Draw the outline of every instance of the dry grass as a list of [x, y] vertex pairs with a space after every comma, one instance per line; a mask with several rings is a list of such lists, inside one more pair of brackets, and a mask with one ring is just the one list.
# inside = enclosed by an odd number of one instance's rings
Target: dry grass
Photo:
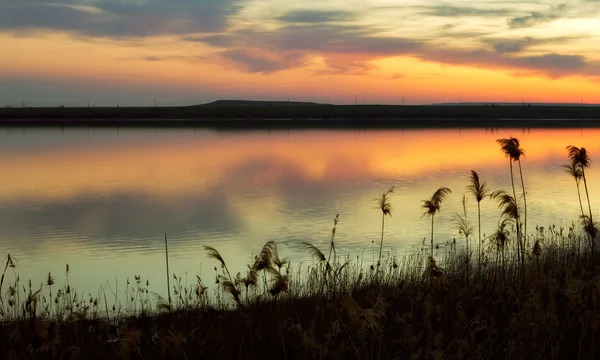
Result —
[[[57, 290], [51, 302], [47, 300], [53, 280], [39, 287], [19, 285], [17, 276], [3, 291], [0, 332], [0, 348], [5, 359], [143, 359], [240, 358], [284, 359], [349, 358], [372, 359], [594, 359], [600, 356], [598, 348], [600, 316], [597, 310], [599, 295], [588, 268], [590, 253], [581, 246], [585, 238], [575, 233], [574, 227], [567, 230], [537, 228], [525, 267], [526, 292], [519, 291], [520, 265], [514, 252], [507, 251], [504, 267], [498, 260], [496, 244], [489, 239], [481, 265], [468, 267], [467, 254], [453, 249], [438, 262], [419, 253], [402, 259], [385, 258], [380, 270], [360, 268], [358, 260], [333, 256], [328, 260], [320, 249], [310, 246], [315, 262], [312, 266], [295, 268], [280, 258], [275, 242], [268, 242], [249, 266], [247, 274], [228, 275], [225, 259], [212, 247], [207, 251], [221, 269], [216, 268], [218, 287], [213, 295], [200, 281], [190, 288], [181, 287], [181, 278], [174, 276], [172, 309], [168, 312], [153, 300], [147, 284], [138, 275], [128, 284], [127, 299], [123, 302], [101, 289], [98, 296], [82, 297], [65, 285]], [[508, 241], [514, 241], [514, 234], [510, 233]]]

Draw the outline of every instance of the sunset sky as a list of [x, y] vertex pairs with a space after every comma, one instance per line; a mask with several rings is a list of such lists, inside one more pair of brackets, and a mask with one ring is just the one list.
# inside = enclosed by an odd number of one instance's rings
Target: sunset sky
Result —
[[152, 105], [181, 105], [202, 103], [220, 99], [283, 100], [314, 101], [340, 104], [353, 103], [356, 96], [361, 103], [400, 104], [404, 96], [407, 104], [455, 101], [504, 101], [600, 103], [600, 0], [540, 1], [502, 1], [330, 0], [326, 1], [256, 0], [66, 0], [60, 1], [0, 0], [0, 105], [86, 105]]

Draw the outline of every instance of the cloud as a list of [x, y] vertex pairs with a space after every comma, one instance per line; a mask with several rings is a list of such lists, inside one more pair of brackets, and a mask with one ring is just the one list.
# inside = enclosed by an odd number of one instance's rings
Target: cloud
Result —
[[408, 78], [407, 74], [401, 73], [395, 73], [392, 75], [387, 77], [387, 79], [392, 80]]
[[150, 56], [146, 56], [141, 58], [142, 60], [154, 62], [167, 61], [171, 59], [168, 57]]
[[195, 36], [190, 36], [182, 38], [183, 41], [189, 42], [193, 42], [204, 43], [210, 45], [214, 47], [226, 47], [231, 46], [235, 38], [230, 35], [226, 34], [218, 35], [199, 36], [201, 37]]
[[452, 49], [429, 49], [418, 56], [422, 59], [447, 64], [469, 66], [488, 69], [502, 69], [510, 71], [516, 74], [532, 74], [544, 76], [555, 79], [567, 76], [577, 75], [588, 76], [600, 76], [600, 63], [590, 61], [585, 57], [581, 55], [568, 55], [553, 53], [539, 55], [525, 56], [516, 56], [484, 50], [465, 51]]
[[511, 59], [513, 63], [521, 67], [533, 70], [547, 70], [549, 74], [557, 77], [571, 72], [583, 69], [588, 65], [584, 56], [578, 55], [565, 55], [553, 53], [541, 55], [520, 57], [513, 59]]
[[508, 20], [508, 24], [510, 28], [525, 28], [532, 27], [539, 24], [544, 23], [550, 22], [557, 19], [561, 17], [565, 14], [568, 9], [567, 4], [561, 4], [552, 8], [547, 12], [540, 12], [536, 11], [529, 14], [525, 16], [518, 17], [514, 17]]
[[175, 2], [168, 2], [156, 0], [151, 0], [143, 2], [126, 2], [110, 0], [94, 2], [92, 6], [71, 0], [61, 4], [53, 4], [44, 2], [26, 1], [21, 2], [11, 1], [0, 5], [0, 29], [12, 31], [32, 29], [48, 29], [72, 32], [77, 34], [98, 37], [141, 37], [157, 35], [166, 35], [224, 31], [227, 27], [228, 19], [238, 11], [242, 0], [182, 0]]
[[119, 60], [140, 60], [152, 62], [180, 61], [185, 62], [192, 62], [194, 63], [203, 61], [208, 59], [208, 57], [199, 55], [195, 56], [166, 55], [159, 56], [151, 55], [144, 56], [137, 58], [119, 58]]
[[486, 38], [480, 39], [487, 47], [466, 50], [458, 48], [433, 46], [426, 38], [422, 40], [378, 35], [374, 29], [346, 24], [304, 24], [285, 26], [276, 31], [266, 31], [262, 32], [251, 29], [245, 29], [222, 35], [193, 38], [189, 41], [205, 42], [210, 45], [229, 48], [220, 54], [237, 64], [242, 69], [253, 72], [272, 72], [302, 66], [306, 63], [298, 59], [298, 54], [303, 54], [310, 59], [310, 55], [322, 57], [328, 69], [318, 71], [319, 74], [345, 73], [350, 74], [362, 74], [367, 73], [374, 68], [370, 61], [380, 58], [396, 56], [411, 56], [422, 60], [446, 64], [470, 66], [480, 68], [502, 69], [515, 73], [527, 73], [556, 78], [572, 75], [598, 76], [598, 67], [582, 55], [559, 54], [552, 52], [526, 56], [517, 55], [533, 45], [568, 41], [575, 37], [559, 37], [539, 39], [528, 37], [515, 39], [505, 38]]
[[349, 75], [362, 75], [376, 68], [376, 67], [367, 60], [361, 60], [352, 56], [351, 58], [346, 55], [329, 55], [324, 58], [324, 62], [328, 69], [316, 71], [317, 74], [332, 75], [340, 74]]
[[532, 37], [512, 38], [486, 38], [482, 39], [482, 43], [489, 45], [494, 50], [499, 53], [517, 53], [522, 52], [533, 46], [545, 44], [559, 44], [584, 38], [583, 36], [562, 36], [560, 37], [536, 38]]
[[252, 72], [270, 72], [302, 66], [307, 55], [320, 55], [325, 57], [326, 64], [330, 69], [326, 73], [339, 73], [347, 70], [362, 73], [373, 67], [366, 62], [374, 57], [392, 56], [398, 54], [414, 53], [421, 48], [422, 44], [418, 41], [403, 38], [384, 36], [375, 36], [370, 29], [352, 25], [316, 24], [287, 25], [275, 31], [258, 31], [251, 29], [240, 30], [226, 34], [201, 37], [188, 37], [183, 39], [192, 42], [202, 42], [215, 47], [228, 49], [218, 53], [224, 58], [235, 62], [244, 70]]
[[441, 17], [468, 17], [466, 16], [475, 17], [500, 17], [507, 16], [515, 12], [511, 10], [502, 8], [485, 8], [467, 7], [448, 5], [434, 5], [426, 8], [422, 13], [426, 15]]
[[294, 12], [289, 12], [284, 15], [277, 18], [280, 21], [288, 23], [323, 23], [338, 22], [352, 20], [356, 19], [356, 15], [353, 13], [345, 11], [292, 11]]
[[534, 43], [533, 38], [529, 37], [518, 39], [489, 39], [484, 41], [491, 46], [496, 52], [501, 53], [516, 53], [521, 52]]
[[280, 57], [273, 54], [275, 57], [271, 57], [264, 56], [248, 51], [241, 49], [233, 49], [219, 52], [218, 55], [225, 59], [233, 62], [243, 67], [245, 71], [256, 73], [268, 73], [293, 67], [295, 63], [300, 63], [301, 56], [296, 56], [293, 54], [287, 54]]
[[[372, 60], [396, 56], [411, 56], [422, 60], [442, 63], [519, 71], [518, 67], [551, 77], [590, 73], [595, 74], [595, 68], [585, 56], [574, 54], [559, 54], [552, 50], [540, 51], [533, 57], [517, 56], [534, 46], [571, 40], [575, 37], [540, 39], [531, 37], [511, 38], [490, 26], [471, 26], [481, 20], [455, 25], [424, 24], [417, 32], [406, 32], [399, 36], [391, 34], [385, 24], [371, 25], [358, 24], [357, 20], [369, 18], [369, 9], [362, 13], [340, 10], [313, 10], [291, 11], [267, 19], [277, 21], [281, 26], [276, 29], [253, 26], [250, 18], [236, 26], [235, 31], [229, 26], [237, 15], [244, 0], [182, 0], [167, 2], [158, 0], [134, 1], [104, 0], [88, 3], [83, 0], [65, 0], [60, 4], [28, 0], [0, 0], [0, 30], [17, 31], [31, 29], [50, 29], [66, 31], [77, 35], [113, 38], [140, 38], [159, 35], [180, 35], [180, 40], [208, 44], [225, 66], [235, 66], [247, 72], [268, 73], [305, 66], [309, 60], [317, 57], [322, 60], [326, 68], [318, 72], [329, 74], [365, 74], [374, 70]], [[571, 8], [565, 4], [554, 6], [545, 11], [535, 11], [520, 15], [514, 7], [485, 5], [469, 6], [443, 4], [434, 6], [398, 7], [388, 10], [389, 16], [426, 15], [448, 18], [467, 17], [500, 18], [510, 17], [507, 21], [511, 29], [531, 27], [560, 18]], [[200, 57], [169, 55], [152, 53], [138, 58], [149, 62], [184, 61], [200, 61]], [[538, 64], [538, 69], [532, 69], [532, 64]]]
[[289, 25], [274, 31], [256, 31], [252, 29], [239, 30], [228, 34], [202, 37], [184, 38], [184, 40], [206, 43], [213, 46], [224, 47], [254, 47], [274, 51], [308, 51], [326, 53], [391, 55], [401, 52], [406, 52], [418, 49], [421, 45], [419, 41], [405, 38], [385, 36], [377, 36], [369, 28], [351, 25], [317, 24], [304, 24], [302, 25]]

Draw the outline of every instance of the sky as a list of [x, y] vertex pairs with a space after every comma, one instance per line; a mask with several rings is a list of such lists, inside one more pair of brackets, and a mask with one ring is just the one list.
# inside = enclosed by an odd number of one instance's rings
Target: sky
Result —
[[190, 105], [225, 99], [312, 101], [339, 104], [358, 103], [376, 104], [420, 104], [464, 101], [571, 102], [600, 103], [600, 0], [511, 1], [317, 0], [294, 1], [288, 0], [81, 0], [0, 0], [0, 105], [57, 106], [103, 106]]

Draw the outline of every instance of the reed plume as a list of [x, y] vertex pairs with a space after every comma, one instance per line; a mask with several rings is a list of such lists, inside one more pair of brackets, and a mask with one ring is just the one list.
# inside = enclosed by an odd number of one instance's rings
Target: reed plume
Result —
[[444, 187], [440, 187], [432, 196], [430, 199], [424, 200], [422, 206], [425, 210], [422, 216], [427, 216], [431, 218], [431, 251], [430, 256], [433, 257], [434, 239], [434, 216], [441, 210], [441, 206], [443, 202], [446, 198], [451, 192], [450, 188]]
[[378, 269], [379, 268], [381, 260], [383, 244], [384, 237], [385, 219], [388, 214], [391, 218], [392, 212], [392, 207], [389, 201], [389, 196], [394, 192], [395, 186], [391, 186], [387, 191], [382, 193], [380, 197], [376, 200], [378, 204], [377, 208], [379, 208], [382, 213], [382, 225], [380, 246], [380, 250], [377, 265]]

